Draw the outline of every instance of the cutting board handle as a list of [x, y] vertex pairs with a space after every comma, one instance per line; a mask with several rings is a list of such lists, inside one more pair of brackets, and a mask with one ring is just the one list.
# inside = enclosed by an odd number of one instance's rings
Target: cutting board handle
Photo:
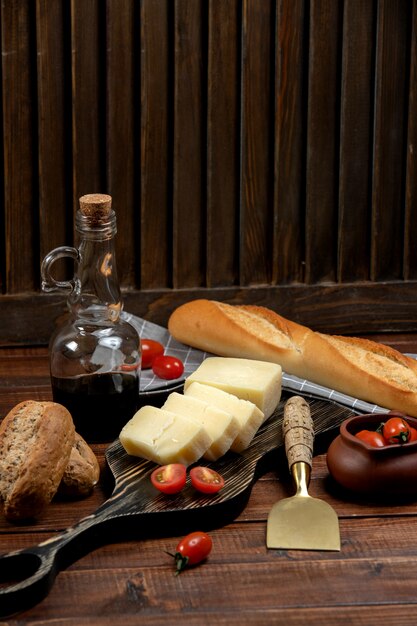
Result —
[[47, 595], [58, 573], [72, 562], [79, 556], [80, 545], [85, 544], [86, 539], [92, 543], [99, 534], [100, 527], [118, 512], [119, 496], [108, 501], [94, 513], [84, 518], [78, 523], [61, 534], [49, 539], [34, 547], [13, 552], [0, 556], [0, 582], [9, 586], [0, 587], [0, 617], [7, 617], [31, 607]]
[[304, 462], [311, 468], [312, 464], [314, 437], [314, 426], [310, 411], [309, 405], [305, 399], [300, 396], [292, 396], [286, 403], [284, 409], [284, 415], [282, 427], [286, 454], [290, 471], [295, 462]]

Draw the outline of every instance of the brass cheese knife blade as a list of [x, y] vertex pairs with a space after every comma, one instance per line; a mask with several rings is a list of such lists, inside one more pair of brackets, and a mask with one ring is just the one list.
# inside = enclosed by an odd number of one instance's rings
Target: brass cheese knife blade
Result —
[[336, 513], [328, 503], [308, 495], [308, 486], [311, 472], [314, 434], [314, 429], [309, 406], [305, 399], [299, 396], [294, 396], [288, 400], [284, 408], [283, 433], [288, 464], [296, 487], [296, 494], [274, 504], [268, 516], [266, 544], [268, 548], [334, 551], [340, 550], [340, 542], [339, 521]]

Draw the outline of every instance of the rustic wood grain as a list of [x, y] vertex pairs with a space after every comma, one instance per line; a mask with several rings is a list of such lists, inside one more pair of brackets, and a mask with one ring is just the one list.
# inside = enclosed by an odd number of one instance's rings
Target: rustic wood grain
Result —
[[[238, 207], [239, 201], [239, 87], [241, 16], [239, 4], [236, 0], [227, 0], [220, 3], [211, 1], [208, 8], [207, 113], [207, 263], [206, 278], [208, 287], [216, 287], [236, 284], [238, 279], [239, 219]], [[225, 177], [224, 172], [230, 173]]]
[[136, 210], [140, 216], [140, 247], [135, 250], [136, 263], [140, 268], [140, 285], [142, 289], [151, 289], [170, 285], [172, 280], [172, 236], [172, 130], [170, 124], [172, 120], [172, 91], [173, 53], [172, 28], [170, 22], [169, 1], [159, 1], [145, 0], [141, 4], [140, 22], [141, 26], [140, 68], [141, 90], [140, 133], [141, 131], [140, 172], [136, 172], [141, 182], [140, 205], [136, 203]]
[[[126, 311], [165, 327], [173, 310], [185, 302], [199, 298], [207, 298], [234, 304], [259, 304], [275, 311], [287, 318], [310, 327], [315, 330], [335, 334], [357, 335], [361, 333], [400, 332], [415, 332], [417, 328], [415, 313], [417, 305], [417, 290], [415, 281], [375, 283], [370, 282], [321, 285], [291, 285], [242, 288], [238, 287], [211, 289], [158, 290], [122, 292]], [[67, 315], [66, 299], [59, 295], [42, 295], [41, 304], [37, 295], [4, 296], [0, 308], [0, 345], [46, 345], [56, 327]]]
[[105, 6], [97, 0], [71, 0], [71, 50], [72, 94], [72, 173], [73, 207], [75, 212], [79, 207], [79, 196], [90, 193], [103, 193], [107, 191], [104, 166], [105, 160], [105, 140], [104, 125], [106, 101], [102, 74], [99, 69], [100, 61], [104, 56], [105, 31], [100, 20], [100, 11]]
[[2, 252], [4, 273], [3, 282], [3, 290], [10, 294], [35, 290], [39, 284], [38, 275], [38, 246], [36, 228], [38, 207], [36, 125], [36, 71], [35, 24], [33, 10], [36, 6], [28, 0], [13, 0], [1, 5], [2, 96], [3, 134], [3, 152], [4, 232], [2, 238]]
[[242, 4], [242, 40], [241, 91], [242, 95], [241, 110], [241, 174], [240, 199], [240, 285], [267, 283], [271, 282], [271, 257], [273, 220], [272, 205], [272, 179], [273, 153], [269, 129], [273, 113], [271, 98], [273, 92], [272, 73], [272, 64], [274, 56], [274, 49], [272, 37], [272, 26], [275, 22], [270, 0], [259, 3], [253, 0], [245, 0]]
[[[107, 175], [106, 190], [112, 197], [117, 219], [118, 236], [116, 240], [119, 279], [129, 288], [136, 285], [136, 272], [139, 235], [138, 230], [140, 204], [134, 185], [138, 171], [136, 148], [138, 144], [133, 140], [138, 124], [136, 118], [140, 100], [137, 77], [138, 51], [135, 44], [139, 30], [139, 16], [135, 14], [133, 0], [125, 0], [121, 3], [116, 0], [109, 0], [107, 4], [106, 21], [106, 98], [105, 104], [107, 113], [106, 126], [106, 155]], [[103, 140], [103, 129], [100, 135]]]
[[372, 75], [373, 69], [373, 43], [374, 5], [366, 0], [358, 2], [350, 1], [344, 3], [341, 82], [340, 159], [339, 190], [338, 244], [338, 254], [337, 277], [340, 282], [369, 279], [370, 269], [370, 222], [372, 157], [371, 153], [373, 97]]
[[413, 7], [411, 29], [410, 76], [410, 81], [408, 103], [408, 126], [406, 148], [406, 184], [405, 207], [405, 233], [404, 256], [404, 278], [408, 280], [415, 278], [417, 274], [417, 250], [415, 244], [417, 237], [417, 187], [415, 182], [417, 175], [417, 160], [416, 156], [417, 136], [417, 42], [417, 1], [413, 0]]
[[[22, 617], [38, 619], [47, 614], [63, 619], [76, 615], [86, 619], [99, 619], [104, 615], [118, 618], [135, 614], [143, 621], [149, 617], [170, 619], [171, 612], [178, 613], [188, 607], [188, 613], [196, 618], [202, 613], [216, 610], [220, 613], [253, 611], [255, 606], [260, 620], [266, 619], [270, 611], [279, 609], [289, 615], [301, 608], [327, 609], [340, 607], [340, 597], [349, 598], [343, 602], [345, 611], [379, 604], [384, 597], [383, 604], [403, 606], [414, 603], [413, 586], [416, 575], [415, 557], [388, 557], [334, 558], [321, 554], [321, 558], [314, 559], [307, 553], [270, 552], [264, 563], [260, 562], [255, 552], [255, 562], [243, 561], [240, 556], [243, 545], [235, 544], [234, 550], [226, 562], [218, 562], [215, 549], [205, 565], [178, 577], [173, 576], [172, 563], [163, 551], [173, 544], [161, 541], [153, 546], [154, 564], [142, 563], [141, 543], [132, 544], [131, 551], [136, 558], [132, 565], [116, 566], [114, 557], [112, 567], [103, 566], [94, 570], [94, 579], [90, 569], [71, 568], [59, 575], [48, 598], [33, 609], [24, 613]], [[221, 551], [226, 542], [218, 531], [212, 534], [215, 546]], [[258, 553], [266, 550], [263, 538], [256, 546]], [[89, 587], [94, 580], [94, 599], [92, 603]], [[212, 588], [216, 584], [216, 595], [203, 591]], [[319, 586], [318, 580], [327, 584]], [[198, 596], [198, 604], [192, 601]]]
[[414, 281], [416, 277], [415, 147], [416, 0], [346, 1], [238, 0], [144, 0], [140, 1], [55, 0], [54, 4], [12, 0], [1, 5], [2, 101], [0, 192], [4, 200], [0, 207], [0, 344], [45, 343], [59, 314], [58, 301], [40, 295], [39, 262], [50, 247], [73, 242], [74, 212], [81, 194], [96, 191], [111, 192], [118, 217], [117, 255], [119, 275], [132, 311], [164, 325], [173, 307], [197, 294], [242, 303], [260, 299], [264, 305], [321, 329], [347, 333], [413, 330], [415, 315]]
[[203, 286], [205, 282], [206, 215], [205, 176], [206, 90], [204, 76], [201, 70], [205, 53], [206, 27], [206, 20], [203, 20], [204, 4], [201, 0], [196, 0], [190, 3], [185, 0], [175, 0], [173, 21], [174, 25], [174, 54], [175, 68], [173, 78], [174, 82], [173, 157], [173, 190], [172, 261], [173, 273], [172, 284], [174, 288], [183, 288], [193, 286]]
[[412, 3], [404, 1], [382, 0], [378, 5], [376, 42], [375, 97], [374, 170], [372, 198], [372, 252], [371, 279], [376, 280], [401, 278], [403, 270], [404, 222], [404, 165], [406, 157], [403, 140], [407, 121], [405, 114], [408, 104], [406, 98], [409, 73], [405, 71], [405, 66], [410, 30]]
[[307, 142], [305, 227], [306, 249], [306, 282], [334, 281], [336, 277], [335, 267], [337, 244], [337, 190], [339, 119], [339, 104], [340, 74], [339, 69], [341, 32], [340, 28], [341, 14], [340, 3], [329, 0], [322, 2], [314, 0], [310, 3], [310, 18], [308, 64], [309, 68], [308, 76]]
[[[63, 5], [57, 2], [49, 3], [44, 0], [37, 0], [36, 7], [37, 46], [37, 61], [39, 172], [39, 263], [52, 248], [72, 243], [72, 222], [68, 218], [71, 213], [72, 199], [67, 190], [72, 186], [67, 164], [70, 160], [71, 97], [68, 80], [70, 68], [70, 54], [65, 26], [66, 13]], [[62, 280], [64, 275], [55, 273]]]
[[[344, 606], [328, 608], [320, 607], [305, 608], [299, 607], [293, 611], [278, 608], [269, 610], [266, 617], [257, 609], [248, 610], [244, 609], [228, 614], [216, 610], [200, 611], [195, 614], [191, 614], [187, 610], [187, 623], [191, 626], [213, 623], [225, 625], [241, 625], [242, 621], [246, 624], [251, 625], [283, 623], [293, 626], [303, 624], [322, 626], [332, 626], [336, 623], [349, 623], [349, 621], [360, 626], [376, 626], [382, 622], [388, 626], [397, 626], [399, 622], [405, 626], [414, 624], [414, 604], [394, 605], [379, 606], [377, 612], [373, 606], [349, 607]], [[169, 617], [158, 614], [154, 615], [147, 613], [145, 618], [141, 613], [140, 621], [148, 626], [159, 626], [162, 621], [171, 621], [179, 624], [184, 618], [185, 609], [179, 612], [170, 611]], [[87, 621], [88, 625], [107, 626], [113, 624], [117, 616], [111, 615], [102, 615], [98, 618], [92, 618]], [[139, 620], [133, 604], [132, 612], [129, 616], [124, 615], [124, 625], [129, 626], [135, 626]], [[78, 621], [69, 619], [65, 622], [71, 626], [77, 626]], [[132, 587], [131, 592], [135, 593], [135, 587]]]
[[304, 213], [305, 191], [305, 154], [304, 150], [305, 136], [305, 91], [306, 69], [303, 61], [307, 47], [305, 39], [308, 17], [305, 3], [301, 0], [290, 4], [284, 0], [280, 0], [276, 5], [275, 66], [275, 137], [274, 164], [274, 213], [272, 267], [272, 283], [283, 284], [304, 279]]
[[[187, 623], [198, 625], [203, 623], [236, 624], [318, 624], [351, 623], [375, 626], [381, 623], [390, 625], [414, 623], [417, 540], [416, 501], [394, 506], [387, 502], [372, 503], [372, 498], [356, 498], [330, 486], [325, 451], [314, 458], [310, 494], [325, 500], [334, 507], [339, 517], [342, 547], [340, 552], [268, 550], [265, 545], [266, 517], [273, 502], [292, 493], [293, 489], [284, 463], [277, 461], [276, 470], [268, 472], [256, 482], [246, 507], [233, 523], [210, 531], [214, 549], [205, 563], [174, 577], [173, 560], [167, 553], [173, 551], [180, 537], [165, 527], [156, 528], [152, 535], [143, 536], [139, 527], [137, 536], [121, 537], [88, 553], [59, 574], [48, 596], [34, 607], [6, 620], [7, 625], [37, 622], [101, 625], [122, 622], [126, 624], [156, 624], [183, 620], [186, 613]], [[39, 520], [22, 526], [6, 522], [0, 511], [0, 552], [28, 548], [55, 535], [92, 512], [109, 496], [111, 485], [105, 470], [104, 455], [106, 444], [96, 444], [94, 448], [102, 470], [100, 482], [90, 497], [77, 501], [54, 500]], [[5, 407], [12, 401], [15, 390], [38, 391], [43, 399], [49, 398], [46, 348], [2, 348], [0, 352], [0, 419], [4, 416]], [[417, 343], [416, 335], [379, 335], [380, 340], [413, 352]]]

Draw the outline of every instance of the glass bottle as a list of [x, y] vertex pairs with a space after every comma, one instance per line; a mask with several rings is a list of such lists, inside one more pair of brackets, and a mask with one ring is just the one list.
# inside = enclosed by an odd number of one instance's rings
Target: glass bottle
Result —
[[[120, 288], [117, 276], [114, 240], [116, 233], [116, 216], [111, 207], [112, 197], [102, 194], [90, 194], [80, 198], [80, 207], [76, 214], [76, 232], [78, 239], [78, 248], [63, 246], [52, 250], [43, 260], [41, 270], [43, 291], [57, 291], [66, 293], [70, 315], [68, 321], [56, 330], [51, 338], [49, 350], [51, 382], [54, 401], [66, 406], [72, 415], [77, 432], [90, 442], [111, 441], [117, 437], [124, 424], [131, 418], [138, 408], [141, 359], [140, 339], [136, 329], [120, 316], [123, 308]], [[75, 262], [75, 274], [71, 281], [59, 281], [52, 277], [51, 268], [56, 259], [70, 256]]]

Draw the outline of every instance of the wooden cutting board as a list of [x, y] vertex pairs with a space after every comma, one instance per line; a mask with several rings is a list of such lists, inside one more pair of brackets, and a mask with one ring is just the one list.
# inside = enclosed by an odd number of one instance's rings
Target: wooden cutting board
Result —
[[[237, 517], [243, 509], [250, 495], [252, 487], [257, 478], [270, 469], [278, 469], [278, 454], [283, 444], [281, 429], [284, 405], [290, 394], [283, 393], [281, 401], [275, 412], [259, 430], [252, 443], [242, 454], [229, 453], [217, 461], [203, 463], [221, 473], [225, 480], [225, 486], [218, 494], [210, 495], [199, 494], [188, 484], [179, 494], [167, 496], [157, 491], [151, 484], [149, 477], [155, 467], [154, 463], [127, 455], [117, 438], [106, 451], [107, 462], [115, 480], [115, 486], [110, 498], [94, 512], [66, 531], [35, 547], [11, 553], [0, 557], [0, 583], [9, 583], [8, 587], [0, 587], [0, 616], [5, 617], [31, 607], [46, 596], [59, 572], [92, 550], [109, 541], [114, 542], [132, 537], [139, 538], [155, 533], [172, 536], [198, 529], [204, 530], [225, 525]], [[321, 452], [320, 445], [331, 432], [335, 437], [339, 424], [353, 414], [351, 410], [324, 400], [308, 399], [316, 435], [315, 453]]]

